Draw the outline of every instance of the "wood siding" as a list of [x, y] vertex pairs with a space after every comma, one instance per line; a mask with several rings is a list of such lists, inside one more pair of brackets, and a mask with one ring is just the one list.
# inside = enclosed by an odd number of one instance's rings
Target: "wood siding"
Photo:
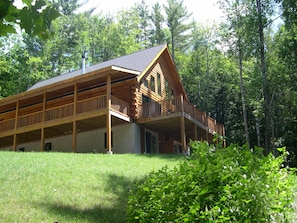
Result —
[[[160, 58], [144, 76], [140, 82], [140, 84], [136, 90], [135, 101], [135, 105], [136, 115], [138, 119], [140, 116], [141, 108], [139, 107], [143, 104], [142, 97], [143, 95], [149, 98], [153, 101], [158, 102], [156, 101], [161, 101], [167, 98], [179, 96], [178, 95], [183, 92], [179, 92], [181, 91], [176, 87], [175, 81], [170, 75], [170, 70], [168, 66], [165, 62], [164, 59]], [[154, 92], [151, 88], [151, 77], [154, 77], [155, 81], [154, 86], [155, 91]], [[160, 85], [158, 85], [158, 75], [160, 75]], [[145, 86], [145, 81], [149, 82], [148, 83], [148, 87]], [[159, 87], [162, 89], [158, 92]], [[167, 87], [169, 88], [169, 92], [167, 91]], [[168, 86], [166, 86], [166, 81], [168, 84]], [[172, 92], [173, 94], [170, 93]], [[169, 93], [170, 95], [167, 94]]]

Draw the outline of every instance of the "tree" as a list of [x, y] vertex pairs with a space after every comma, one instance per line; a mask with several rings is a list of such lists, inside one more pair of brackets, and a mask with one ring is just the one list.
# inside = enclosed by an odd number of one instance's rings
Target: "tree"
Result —
[[[52, 28], [54, 33], [50, 40], [45, 41], [44, 46], [44, 62], [48, 65], [50, 76], [54, 76], [77, 69], [81, 68], [81, 62], [82, 64], [81, 56], [84, 49], [89, 50], [92, 41], [90, 38], [92, 22], [89, 12], [86, 12], [81, 14], [73, 14], [66, 16], [62, 16], [53, 22]], [[91, 31], [97, 32], [97, 30], [93, 30]], [[93, 63], [89, 60], [88, 62]]]
[[290, 155], [289, 158], [290, 166], [297, 166], [297, 150], [296, 148], [297, 140], [296, 136], [297, 132], [297, 120], [296, 116], [297, 112], [297, 88], [296, 84], [297, 80], [297, 42], [296, 38], [297, 32], [297, 17], [296, 12], [297, 8], [296, 1], [288, 0], [283, 0], [281, 1], [276, 1], [281, 3], [281, 10], [280, 10], [284, 24], [280, 26], [280, 28], [274, 37], [273, 42], [274, 63], [275, 67], [274, 72], [273, 81], [276, 91], [273, 98], [273, 105], [276, 105], [274, 110], [274, 120], [275, 140], [277, 144], [285, 145], [289, 151]]
[[221, 30], [220, 26], [209, 27], [196, 24], [192, 34], [193, 37], [190, 49], [185, 53], [183, 66], [179, 70], [181, 77], [190, 101], [195, 104], [197, 108], [204, 111], [219, 122], [225, 125], [227, 143], [245, 143], [242, 138], [243, 126], [241, 122], [239, 121], [241, 117], [239, 88], [237, 72], [238, 73], [236, 61], [233, 57], [228, 57], [220, 48], [219, 40], [217, 37]]
[[[74, 14], [75, 11], [82, 6], [88, 2], [90, 0], [85, 0], [82, 2], [81, 2], [78, 0], [58, 0], [59, 9], [62, 14], [65, 15], [69, 15]], [[91, 10], [92, 12], [92, 9]]]
[[[6, 44], [7, 48], [0, 50], [0, 62], [1, 66], [0, 71], [0, 97], [6, 97], [18, 93], [25, 91], [34, 83], [40, 80], [44, 79], [45, 75], [42, 67], [42, 61], [40, 56], [39, 58], [36, 48], [33, 51], [33, 47], [29, 47], [29, 46], [26, 42], [27, 35], [26, 34], [21, 38], [15, 34], [8, 37], [2, 37], [2, 43]], [[31, 38], [30, 44], [34, 45]]]
[[263, 85], [264, 105], [265, 127], [265, 153], [268, 154], [271, 150], [271, 127], [270, 106], [270, 92], [268, 83], [268, 79], [266, 63], [265, 56], [265, 48], [264, 29], [265, 27], [262, 9], [262, 4], [263, 4], [261, 0], [256, 0], [257, 5], [258, 21], [258, 26], [259, 44], [260, 56], [261, 66], [261, 70], [263, 81]]
[[[244, 125], [245, 137], [245, 141], [248, 148], [250, 148], [250, 144], [249, 129], [247, 113], [246, 104], [246, 99], [243, 74], [243, 61], [247, 56], [251, 54], [249, 51], [250, 47], [252, 41], [250, 35], [253, 31], [250, 27], [251, 27], [249, 18], [252, 10], [250, 6], [248, 1], [234, 0], [236, 1], [226, 1], [221, 3], [221, 7], [225, 10], [227, 17], [227, 32], [225, 33], [225, 37], [228, 43], [231, 39], [231, 44], [230, 50], [238, 59], [239, 80], [241, 96], [242, 110]], [[249, 32], [249, 36], [245, 35]]]
[[19, 24], [21, 29], [24, 29], [26, 33], [32, 36], [38, 36], [42, 38], [46, 38], [49, 34], [52, 21], [60, 15], [57, 9], [56, 5], [46, 0], [37, 0], [33, 5], [33, 0], [27, 0], [22, 1], [24, 5], [23, 9], [18, 9], [14, 4], [15, 0], [9, 0], [7, 1], [0, 1], [0, 36], [8, 35], [6, 34], [11, 33], [15, 33]]
[[149, 18], [150, 14], [149, 10], [148, 9], [148, 5], [144, 2], [146, 1], [142, 0], [139, 4], [138, 2], [135, 7], [136, 15], [138, 15], [139, 19], [139, 27], [140, 33], [137, 39], [138, 39], [137, 41], [142, 43], [142, 45], [146, 48], [148, 45], [149, 36], [150, 22]]
[[191, 17], [191, 13], [188, 12], [186, 7], [183, 4], [183, 0], [167, 0], [167, 4], [168, 5], [164, 6], [166, 14], [166, 22], [170, 32], [171, 38], [171, 50], [173, 60], [175, 60], [175, 51], [178, 50], [182, 52], [188, 49], [190, 35], [189, 34], [190, 29], [192, 28], [192, 24], [190, 23], [186, 23], [189, 18]]
[[161, 44], [165, 42], [165, 34], [164, 29], [162, 24], [164, 23], [164, 17], [161, 12], [161, 6], [159, 3], [155, 3], [153, 6], [151, 16], [150, 14], [150, 18], [152, 22], [152, 27], [149, 33], [150, 34], [149, 37], [151, 46], [157, 45]]

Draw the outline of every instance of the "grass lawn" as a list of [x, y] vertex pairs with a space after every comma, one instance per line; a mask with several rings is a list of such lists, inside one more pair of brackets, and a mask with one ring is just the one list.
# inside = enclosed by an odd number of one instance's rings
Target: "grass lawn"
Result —
[[82, 222], [110, 222], [114, 223], [119, 222], [125, 222], [125, 207], [127, 200], [128, 192], [132, 185], [134, 180], [142, 177], [152, 170], [157, 170], [166, 165], [170, 168], [178, 164], [182, 157], [170, 155], [150, 155], [116, 154], [112, 155], [102, 154], [47, 153], [30, 153], [0, 152], [0, 216], [1, 222], [28, 222], [33, 223], [48, 222], [52, 223], [56, 221], [60, 223]]

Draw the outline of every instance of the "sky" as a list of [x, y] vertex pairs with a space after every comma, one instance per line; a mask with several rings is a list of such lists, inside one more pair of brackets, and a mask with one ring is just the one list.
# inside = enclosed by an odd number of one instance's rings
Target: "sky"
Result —
[[[214, 22], [214, 21], [218, 21], [222, 19], [223, 15], [222, 11], [220, 10], [216, 0], [183, 0], [183, 4], [187, 7], [188, 12], [192, 13], [192, 16], [197, 22], [202, 23], [210, 24]], [[116, 14], [117, 11], [124, 9], [128, 9], [132, 7], [136, 3], [142, 0], [89, 0], [88, 3], [83, 6], [79, 11], [84, 11], [84, 9], [89, 9], [97, 6], [95, 13], [100, 11], [104, 14]], [[145, 0], [146, 3], [151, 6], [157, 2], [162, 6], [166, 4], [167, 0]], [[21, 8], [22, 6], [21, 0], [15, 0], [14, 4]]]
[[[222, 18], [223, 14], [218, 5], [216, 4], [217, 0], [183, 0], [183, 4], [188, 8], [188, 12], [192, 13], [192, 17], [198, 22], [205, 23], [213, 23], [213, 21], [218, 21]], [[132, 7], [136, 3], [142, 0], [102, 0], [98, 1], [90, 0], [82, 9], [86, 8], [97, 7], [96, 12], [102, 11], [103, 14], [114, 14], [118, 11], [122, 9], [128, 9]], [[146, 0], [147, 5], [152, 5], [159, 1], [160, 5], [166, 4], [167, 0]]]

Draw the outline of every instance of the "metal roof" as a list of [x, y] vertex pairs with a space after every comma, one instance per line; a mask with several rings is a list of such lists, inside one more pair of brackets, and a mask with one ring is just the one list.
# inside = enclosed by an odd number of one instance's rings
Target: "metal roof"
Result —
[[[150, 48], [146, 49], [130, 54], [117, 58], [94, 65], [86, 68], [85, 70], [85, 74], [111, 66], [116, 66], [130, 70], [137, 71], [141, 73], [145, 70], [156, 57], [160, 52], [167, 44], [163, 44]], [[75, 77], [82, 75], [84, 75], [81, 69], [75, 71], [63, 74], [46, 80], [41, 81], [32, 86], [29, 90], [32, 90], [62, 81]]]

